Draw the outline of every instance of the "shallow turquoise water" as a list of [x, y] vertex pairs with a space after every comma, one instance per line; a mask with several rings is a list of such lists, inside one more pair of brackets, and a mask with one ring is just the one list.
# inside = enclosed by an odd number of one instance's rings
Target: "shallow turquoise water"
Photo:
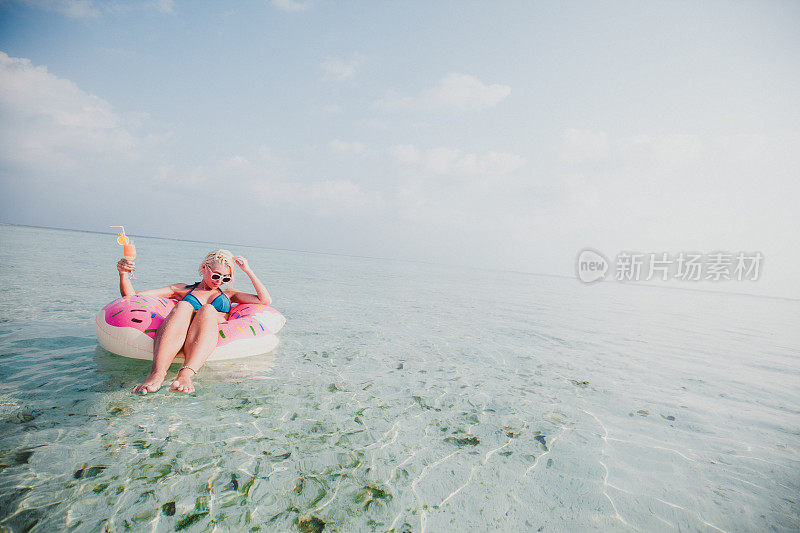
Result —
[[[165, 391], [139, 398], [128, 391], [147, 374], [149, 363], [113, 356], [97, 346], [92, 321], [97, 310], [116, 296], [116, 246], [108, 235], [0, 226], [0, 527], [11, 531], [192, 530], [414, 531], [611, 530], [791, 531], [800, 528], [800, 346], [798, 301], [612, 284], [585, 286], [571, 279], [243, 247], [232, 250], [249, 258], [288, 320], [271, 355], [203, 367], [191, 397]], [[138, 289], [195, 279], [196, 265], [213, 244], [137, 238]]]

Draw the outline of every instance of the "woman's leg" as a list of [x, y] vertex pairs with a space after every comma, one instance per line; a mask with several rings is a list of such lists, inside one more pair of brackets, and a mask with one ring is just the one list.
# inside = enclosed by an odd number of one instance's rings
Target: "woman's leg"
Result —
[[[212, 305], [206, 304], [198, 310], [189, 328], [184, 346], [185, 359], [184, 365], [198, 371], [216, 347], [218, 340], [218, 325], [222, 316]], [[194, 392], [193, 380], [194, 374], [191, 369], [183, 369], [178, 375], [171, 385], [171, 389], [187, 393]]]
[[154, 340], [154, 355], [151, 373], [141, 384], [134, 387], [133, 392], [140, 394], [157, 391], [165, 378], [168, 369], [173, 360], [184, 344], [194, 309], [188, 302], [181, 301], [177, 303], [173, 309], [157, 330]]

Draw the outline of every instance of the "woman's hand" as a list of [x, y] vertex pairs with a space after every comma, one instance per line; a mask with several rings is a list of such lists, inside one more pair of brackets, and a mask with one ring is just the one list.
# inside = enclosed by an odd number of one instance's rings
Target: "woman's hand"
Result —
[[235, 256], [234, 260], [238, 266], [242, 269], [243, 272], [247, 273], [251, 271], [250, 267], [248, 263], [247, 259], [242, 256]]
[[120, 275], [119, 288], [121, 297], [132, 296], [135, 292], [130, 277], [127, 273], [131, 272], [134, 268], [134, 262], [125, 258], [118, 260], [117, 267]]
[[257, 276], [251, 269], [247, 260], [242, 256], [234, 256], [234, 261], [250, 279], [257, 293], [255, 295], [246, 293], [239, 291], [235, 291], [231, 298], [231, 300], [237, 303], [254, 303], [266, 305], [270, 305], [271, 298], [267, 290]]
[[117, 268], [120, 273], [128, 273], [134, 270], [135, 263], [132, 261], [124, 258], [119, 260], [117, 264]]

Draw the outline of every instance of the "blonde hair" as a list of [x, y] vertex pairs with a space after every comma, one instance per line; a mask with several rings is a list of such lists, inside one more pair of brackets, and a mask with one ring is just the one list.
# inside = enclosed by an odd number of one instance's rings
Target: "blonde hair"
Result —
[[199, 266], [199, 273], [202, 277], [204, 274], [203, 269], [213, 263], [217, 263], [229, 267], [231, 272], [231, 284], [233, 284], [235, 276], [235, 264], [232, 253], [228, 250], [224, 249], [220, 249], [209, 252]]

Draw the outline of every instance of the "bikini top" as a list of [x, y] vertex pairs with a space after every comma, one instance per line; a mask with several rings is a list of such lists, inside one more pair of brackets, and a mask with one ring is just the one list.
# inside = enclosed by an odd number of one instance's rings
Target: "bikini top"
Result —
[[[228, 313], [231, 309], [231, 303], [229, 298], [220, 290], [221, 294], [214, 299], [211, 304], [218, 312]], [[200, 302], [192, 293], [199, 283], [199, 282], [193, 285], [190, 291], [182, 300], [190, 303], [196, 311], [203, 305]]]

